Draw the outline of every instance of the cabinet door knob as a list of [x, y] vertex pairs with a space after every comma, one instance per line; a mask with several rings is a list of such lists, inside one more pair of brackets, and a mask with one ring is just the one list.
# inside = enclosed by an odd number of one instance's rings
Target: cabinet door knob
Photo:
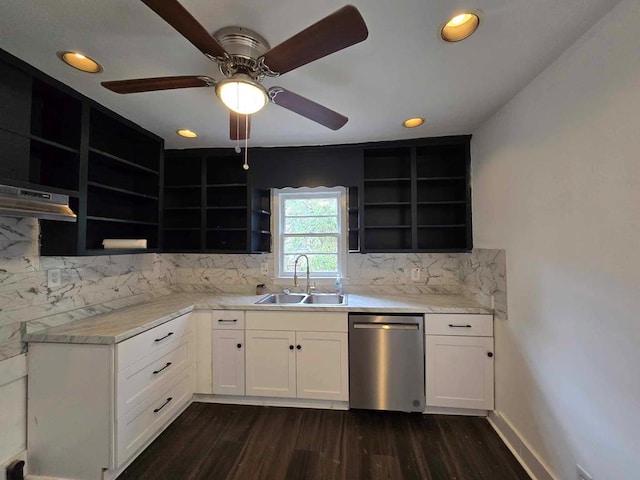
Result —
[[297, 345], [296, 347], [298, 350], [302, 350], [300, 349], [302, 348], [301, 345]]
[[289, 346], [290, 350], [293, 350], [295, 348], [293, 347], [295, 346], [291, 345]]
[[489, 357], [493, 357], [494, 353], [493, 355], [493, 352], [488, 352], [487, 355]]
[[238, 349], [242, 348], [242, 344], [240, 343], [238, 343], [237, 346]]

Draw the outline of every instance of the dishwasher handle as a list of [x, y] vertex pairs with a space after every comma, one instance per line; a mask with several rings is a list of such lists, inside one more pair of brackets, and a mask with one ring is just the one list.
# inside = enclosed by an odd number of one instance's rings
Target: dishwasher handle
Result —
[[353, 322], [353, 329], [369, 329], [400, 330], [419, 330], [419, 324], [413, 323], [388, 323], [390, 322], [381, 323], [357, 322]]

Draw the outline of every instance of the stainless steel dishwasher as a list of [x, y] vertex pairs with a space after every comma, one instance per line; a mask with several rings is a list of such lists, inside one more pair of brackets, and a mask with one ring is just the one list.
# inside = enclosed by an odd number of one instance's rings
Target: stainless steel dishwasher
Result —
[[422, 315], [397, 315], [349, 314], [349, 402], [351, 408], [413, 412], [423, 412], [425, 403], [424, 344], [424, 323]]

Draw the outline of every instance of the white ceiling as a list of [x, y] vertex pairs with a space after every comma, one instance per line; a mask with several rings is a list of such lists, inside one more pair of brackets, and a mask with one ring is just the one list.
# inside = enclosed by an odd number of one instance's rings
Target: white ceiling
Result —
[[[272, 104], [253, 118], [250, 146], [336, 144], [472, 133], [477, 126], [529, 82], [619, 1], [607, 0], [352, 0], [366, 21], [370, 34], [366, 41], [302, 67], [277, 79], [265, 78], [265, 87], [280, 85], [350, 117], [346, 126], [335, 132]], [[164, 138], [169, 149], [234, 145], [228, 138], [228, 114], [211, 89], [192, 89], [119, 95], [100, 87], [100, 81], [145, 77], [200, 74], [221, 78], [216, 66], [139, 0], [1, 0], [0, 5], [0, 47]], [[283, 0], [182, 0], [182, 4], [211, 32], [229, 25], [240, 25], [257, 31], [274, 46], [346, 4], [341, 1]], [[482, 13], [480, 30], [463, 42], [449, 45], [439, 39], [438, 28], [445, 19], [463, 8], [479, 9]], [[105, 68], [103, 74], [91, 75], [67, 67], [55, 57], [58, 50], [79, 50], [99, 60]], [[410, 116], [425, 116], [425, 126], [405, 130], [400, 123]], [[183, 139], [174, 134], [177, 128], [189, 128], [201, 134], [196, 140]]]

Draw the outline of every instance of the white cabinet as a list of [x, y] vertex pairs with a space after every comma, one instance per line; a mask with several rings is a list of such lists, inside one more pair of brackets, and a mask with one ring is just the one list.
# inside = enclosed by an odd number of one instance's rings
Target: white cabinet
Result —
[[218, 310], [212, 312], [213, 321], [212, 326], [212, 354], [213, 370], [213, 393], [225, 395], [245, 395], [245, 355], [244, 312], [232, 310]]
[[348, 334], [335, 332], [296, 332], [296, 382], [298, 398], [348, 401]]
[[115, 345], [64, 343], [30, 343], [28, 363], [28, 438], [29, 470], [32, 475], [89, 480], [107, 478], [128, 462], [159, 434], [162, 430], [190, 401], [193, 393], [193, 341], [188, 313]]
[[481, 410], [492, 410], [494, 406], [493, 334], [493, 319], [491, 315], [439, 314], [426, 314], [425, 319], [426, 343], [425, 347], [426, 397], [427, 407], [442, 407]]
[[348, 353], [347, 314], [328, 312], [246, 312], [246, 394], [252, 396], [298, 398], [320, 400], [348, 401]]
[[283, 397], [296, 398], [296, 372], [295, 331], [245, 331], [246, 341], [246, 394], [250, 396]]

